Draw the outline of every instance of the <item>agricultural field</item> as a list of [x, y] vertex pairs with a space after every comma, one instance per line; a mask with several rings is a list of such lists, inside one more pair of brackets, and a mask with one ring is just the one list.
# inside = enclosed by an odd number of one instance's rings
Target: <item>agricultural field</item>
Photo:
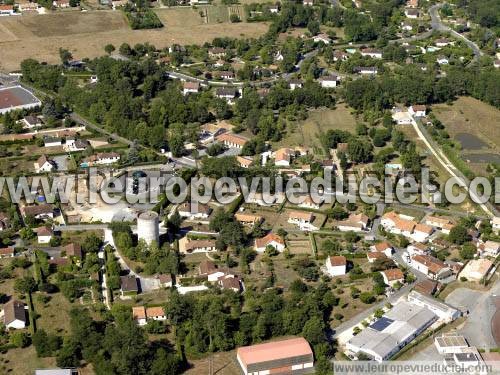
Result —
[[295, 123], [291, 125], [285, 136], [275, 147], [283, 146], [298, 146], [311, 147], [317, 153], [324, 153], [318, 138], [320, 132], [325, 132], [331, 129], [345, 130], [355, 132], [356, 121], [349, 108], [343, 104], [338, 104], [336, 109], [320, 109], [311, 111], [307, 119], [301, 122]]
[[462, 148], [462, 157], [469, 165], [472, 171], [476, 173], [481, 174], [485, 172], [485, 168], [489, 162], [500, 163], [500, 133], [497, 126], [500, 122], [500, 111], [493, 107], [485, 103], [470, 97], [460, 97], [451, 105], [441, 104], [433, 106], [432, 110], [435, 115], [445, 126], [447, 131], [451, 137], [461, 144]]
[[104, 54], [103, 47], [107, 44], [118, 46], [125, 42], [131, 45], [148, 42], [159, 48], [163, 48], [174, 43], [185, 44], [202, 44], [215, 38], [224, 36], [257, 37], [267, 31], [267, 23], [229, 23], [229, 13], [228, 8], [224, 6], [225, 14], [220, 23], [210, 21], [210, 13], [208, 19], [208, 23], [200, 16], [199, 11], [190, 8], [160, 9], [154, 10], [164, 25], [162, 29], [148, 30], [130, 30], [123, 13], [116, 11], [60, 12], [56, 14], [38, 15], [25, 15], [18, 17], [0, 17], [0, 48], [2, 52], [0, 59], [0, 70], [12, 71], [19, 69], [21, 61], [28, 58], [33, 58], [50, 63], [59, 63], [59, 47], [68, 49], [72, 52], [75, 59], [94, 58]]

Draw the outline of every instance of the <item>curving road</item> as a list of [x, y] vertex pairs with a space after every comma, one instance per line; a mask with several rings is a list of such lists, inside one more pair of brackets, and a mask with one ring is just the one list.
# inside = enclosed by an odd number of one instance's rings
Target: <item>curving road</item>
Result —
[[431, 26], [434, 31], [450, 33], [453, 36], [464, 41], [473, 51], [475, 60], [483, 55], [483, 53], [476, 44], [467, 38], [463, 35], [459, 33], [447, 26], [443, 24], [439, 14], [439, 10], [445, 3], [440, 3], [435, 5], [434, 5], [429, 8], [429, 12], [431, 19]]

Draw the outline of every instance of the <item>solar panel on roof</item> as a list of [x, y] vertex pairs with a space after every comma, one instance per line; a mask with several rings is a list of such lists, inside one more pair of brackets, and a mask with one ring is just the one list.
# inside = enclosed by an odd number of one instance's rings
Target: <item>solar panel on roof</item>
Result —
[[395, 321], [394, 320], [384, 317], [382, 317], [375, 322], [369, 327], [380, 332], [381, 331], [382, 331]]

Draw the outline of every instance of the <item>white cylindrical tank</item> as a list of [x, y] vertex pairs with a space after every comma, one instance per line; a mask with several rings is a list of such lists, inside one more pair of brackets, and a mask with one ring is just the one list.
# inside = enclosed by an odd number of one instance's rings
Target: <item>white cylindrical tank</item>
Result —
[[138, 216], [137, 223], [137, 228], [138, 240], [143, 239], [149, 246], [154, 240], [159, 246], [159, 216], [156, 212], [152, 211], [147, 211], [142, 213]]

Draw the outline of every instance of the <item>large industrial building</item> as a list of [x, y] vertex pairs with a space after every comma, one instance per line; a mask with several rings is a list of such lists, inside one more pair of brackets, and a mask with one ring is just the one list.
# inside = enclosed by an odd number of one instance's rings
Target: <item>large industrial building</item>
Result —
[[427, 308], [422, 306], [418, 306], [406, 301], [403, 301], [398, 303], [382, 317], [366, 328], [357, 335], [350, 339], [346, 344], [347, 351], [354, 356], [358, 356], [362, 353], [366, 356], [380, 362], [389, 359], [434, 323], [438, 319], [437, 315]]
[[38, 98], [34, 96], [31, 92], [24, 88], [20, 86], [11, 86], [9, 87], [0, 87], [0, 114], [4, 114], [15, 110], [32, 109], [40, 107], [42, 103]]
[[242, 370], [245, 375], [282, 374], [306, 374], [314, 372], [313, 362], [314, 363], [313, 353], [309, 344], [305, 339], [301, 337], [238, 348], [237, 353], [237, 358]]
[[156, 212], [152, 211], [147, 211], [142, 213], [138, 216], [137, 223], [137, 230], [138, 240], [144, 240], [149, 246], [154, 240], [159, 246], [159, 216]]
[[408, 295], [408, 301], [416, 305], [428, 308], [430, 310], [439, 317], [440, 320], [446, 323], [453, 321], [462, 315], [460, 311], [449, 305], [436, 299], [413, 290]]

